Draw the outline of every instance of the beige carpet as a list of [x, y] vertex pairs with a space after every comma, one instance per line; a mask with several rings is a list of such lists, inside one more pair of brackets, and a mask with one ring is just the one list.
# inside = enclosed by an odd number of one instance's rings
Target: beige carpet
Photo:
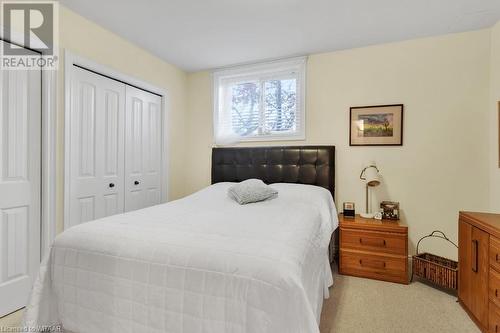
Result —
[[[435, 332], [444, 333], [448, 332], [459, 333], [481, 333], [476, 327], [456, 301], [456, 297], [437, 290], [419, 282], [415, 282], [410, 285], [404, 285], [339, 275], [334, 272], [334, 285], [330, 290], [331, 297], [324, 303], [320, 328], [321, 333], [356, 333], [363, 332], [386, 333], [430, 333]], [[18, 311], [15, 315], [0, 319], [0, 326], [18, 326], [23, 311]]]
[[481, 333], [456, 301], [456, 297], [435, 289], [420, 282], [413, 282], [410, 286], [340, 275], [334, 273], [334, 285], [330, 290], [330, 299], [326, 300], [323, 307], [320, 329], [321, 333], [357, 333], [361, 332], [392, 333], [428, 332]]

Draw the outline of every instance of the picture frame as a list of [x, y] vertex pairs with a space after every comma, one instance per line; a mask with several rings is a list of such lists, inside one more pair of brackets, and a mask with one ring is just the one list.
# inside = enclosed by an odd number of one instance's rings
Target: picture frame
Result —
[[385, 201], [380, 202], [380, 207], [383, 219], [392, 220], [399, 220], [400, 217], [399, 212], [399, 202]]
[[392, 104], [390, 105], [382, 105], [350, 107], [350, 125], [349, 146], [403, 146], [403, 122], [404, 104]]
[[498, 137], [498, 166], [500, 169], [500, 101], [498, 101], [498, 115], [497, 119], [498, 123], [498, 133], [497, 131]]

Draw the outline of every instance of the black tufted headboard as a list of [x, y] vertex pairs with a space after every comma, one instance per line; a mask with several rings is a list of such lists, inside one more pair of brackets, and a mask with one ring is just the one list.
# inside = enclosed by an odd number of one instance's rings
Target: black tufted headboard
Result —
[[328, 189], [334, 198], [335, 180], [335, 146], [282, 146], [280, 147], [253, 147], [219, 148], [212, 148], [212, 184], [220, 182], [237, 182], [252, 178], [262, 179], [265, 183], [275, 183], [279, 182], [317, 185]]

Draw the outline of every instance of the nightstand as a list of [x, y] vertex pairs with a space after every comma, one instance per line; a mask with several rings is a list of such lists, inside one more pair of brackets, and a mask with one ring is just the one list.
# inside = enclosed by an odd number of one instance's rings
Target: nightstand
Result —
[[342, 274], [407, 284], [408, 282], [408, 227], [397, 221], [367, 219], [363, 218], [358, 215], [354, 218], [344, 218], [343, 214], [339, 214], [340, 236], [339, 272]]

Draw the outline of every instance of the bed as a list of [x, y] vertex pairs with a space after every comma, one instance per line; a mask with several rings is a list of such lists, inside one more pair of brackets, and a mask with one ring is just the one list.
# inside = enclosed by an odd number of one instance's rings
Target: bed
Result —
[[[273, 333], [278, 332], [319, 332], [318, 325], [323, 301], [332, 282], [328, 252], [331, 236], [338, 223], [333, 197], [334, 183], [334, 146], [303, 146], [298, 147], [234, 148], [214, 148], [212, 158], [212, 185], [183, 199], [78, 225], [67, 230], [56, 238], [49, 255], [42, 263], [24, 318], [24, 326], [61, 325], [65, 332], [170, 332], [174, 333], [219, 332]], [[234, 182], [256, 177], [272, 185], [279, 193], [276, 198], [255, 204], [239, 205], [227, 196], [227, 190]]]

